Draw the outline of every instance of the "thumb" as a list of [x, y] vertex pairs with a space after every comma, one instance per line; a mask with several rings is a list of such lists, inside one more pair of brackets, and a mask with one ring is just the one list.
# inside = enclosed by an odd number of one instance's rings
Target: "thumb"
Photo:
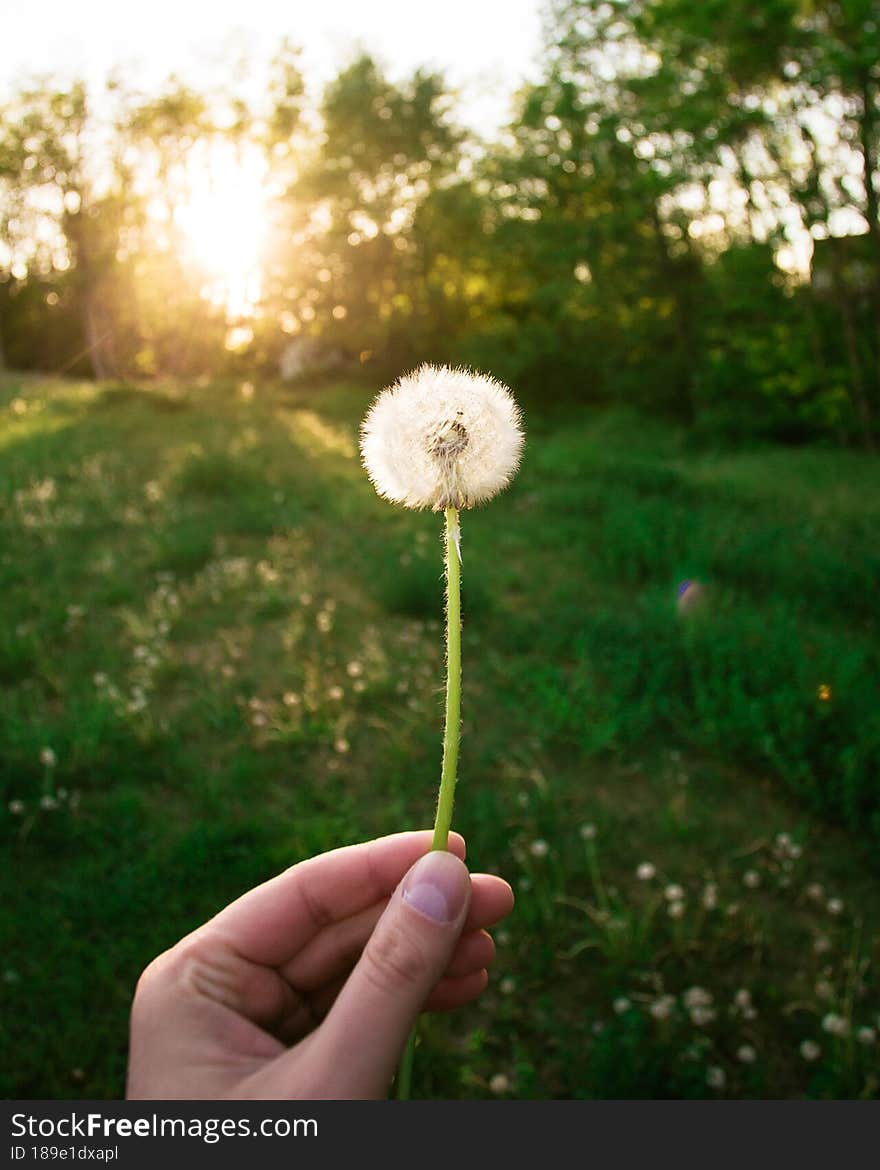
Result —
[[330, 1069], [340, 1098], [385, 1097], [410, 1032], [425, 1001], [447, 968], [466, 920], [471, 894], [470, 878], [464, 863], [449, 852], [432, 851], [415, 863], [398, 886], [355, 967], [314, 1039]]

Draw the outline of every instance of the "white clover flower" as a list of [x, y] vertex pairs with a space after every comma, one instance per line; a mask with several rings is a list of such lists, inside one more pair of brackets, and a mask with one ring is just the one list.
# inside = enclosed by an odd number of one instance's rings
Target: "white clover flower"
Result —
[[667, 912], [669, 916], [674, 919], [678, 919], [683, 917], [685, 912], [685, 905], [683, 901], [674, 901], [669, 904]]
[[529, 851], [532, 856], [537, 859], [543, 859], [549, 854], [549, 845], [544, 839], [536, 839], [529, 845]]
[[714, 883], [708, 883], [705, 887], [703, 892], [702, 901], [703, 907], [707, 910], [713, 910], [717, 908], [718, 886]]
[[664, 891], [664, 896], [668, 901], [675, 902], [683, 899], [685, 895], [684, 889], [680, 885], [674, 884], [669, 884]]
[[865, 1046], [872, 1046], [876, 1041], [877, 1033], [875, 1028], [868, 1026], [861, 1026], [856, 1033], [856, 1038], [859, 1043]]
[[818, 1059], [821, 1054], [821, 1047], [814, 1041], [807, 1039], [802, 1042], [799, 1049], [801, 1056], [805, 1061], [812, 1062]]
[[591, 841], [595, 839], [597, 835], [597, 830], [595, 825], [590, 823], [585, 823], [580, 826], [579, 833], [581, 837], [584, 841]]
[[14, 816], [20, 816], [24, 814], [25, 810], [25, 805], [23, 801], [19, 799], [11, 799], [8, 804], [8, 811]]
[[494, 1094], [499, 1095], [507, 1092], [510, 1086], [509, 1079], [504, 1073], [497, 1073], [490, 1078], [489, 1085], [490, 1091]]
[[760, 875], [758, 871], [750, 868], [743, 876], [743, 883], [749, 888], [757, 888], [760, 884]]
[[745, 1043], [739, 1047], [737, 1051], [737, 1058], [741, 1063], [750, 1064], [755, 1062], [757, 1058], [757, 1053], [754, 1047]]
[[47, 768], [52, 768], [56, 766], [57, 760], [56, 754], [51, 747], [46, 746], [41, 749], [39, 755], [40, 763]]
[[637, 867], [636, 874], [637, 878], [641, 881], [649, 881], [653, 879], [656, 873], [656, 868], [651, 862], [643, 862]]
[[709, 1087], [716, 1090], [723, 1090], [726, 1084], [726, 1075], [722, 1067], [716, 1066], [711, 1066], [707, 1069], [706, 1078], [706, 1082]]
[[632, 1005], [630, 1000], [625, 996], [620, 996], [614, 1000], [612, 1006], [615, 1014], [621, 1015], [626, 1013]]
[[695, 1026], [700, 1027], [706, 1026], [714, 1021], [716, 1017], [716, 1013], [714, 1009], [709, 1007], [695, 1007], [690, 1012], [690, 1017], [691, 1021]]
[[822, 1020], [821, 1025], [823, 1030], [832, 1035], [839, 1037], [845, 1037], [849, 1032], [849, 1023], [845, 1018], [835, 1013], [828, 1013]]
[[379, 495], [412, 508], [465, 508], [488, 501], [508, 484], [518, 467], [524, 442], [520, 411], [507, 388], [491, 377], [461, 369], [423, 365], [383, 391], [373, 403], [362, 425], [360, 446], [364, 466]]
[[713, 997], [710, 992], [700, 986], [695, 986], [688, 989], [683, 993], [682, 1002], [687, 1010], [691, 1010], [695, 1008], [709, 1007], [713, 1002]]
[[835, 916], [841, 914], [844, 908], [844, 904], [842, 900], [838, 898], [831, 898], [827, 904], [827, 909], [829, 913]]
[[650, 1004], [649, 1012], [655, 1019], [662, 1020], [669, 1018], [675, 1006], [675, 1000], [673, 996], [667, 994], [661, 996]]

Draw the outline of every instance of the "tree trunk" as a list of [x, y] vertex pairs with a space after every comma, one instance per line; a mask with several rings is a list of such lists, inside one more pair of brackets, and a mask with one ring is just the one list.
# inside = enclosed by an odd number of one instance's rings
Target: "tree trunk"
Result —
[[111, 336], [111, 330], [102, 325], [102, 317], [98, 303], [99, 299], [95, 290], [90, 290], [85, 293], [84, 319], [83, 323], [86, 341], [95, 379], [104, 380], [113, 376], [115, 372], [110, 347], [107, 343]]

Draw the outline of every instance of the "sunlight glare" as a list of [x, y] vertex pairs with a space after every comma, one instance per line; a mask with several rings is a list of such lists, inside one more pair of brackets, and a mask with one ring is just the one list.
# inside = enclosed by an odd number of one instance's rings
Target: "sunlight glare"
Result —
[[175, 208], [174, 220], [186, 239], [193, 263], [205, 272], [206, 282], [202, 292], [212, 303], [225, 308], [229, 321], [252, 317], [260, 296], [260, 264], [266, 236], [266, 164], [259, 152], [252, 148], [213, 144], [206, 155], [190, 161], [189, 197]]

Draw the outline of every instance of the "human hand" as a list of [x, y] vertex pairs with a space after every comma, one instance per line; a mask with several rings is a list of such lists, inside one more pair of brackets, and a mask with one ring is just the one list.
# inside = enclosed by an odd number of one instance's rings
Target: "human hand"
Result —
[[460, 1007], [475, 999], [485, 987], [496, 948], [486, 929], [512, 910], [513, 892], [503, 879], [483, 874], [467, 875], [464, 839], [451, 833], [448, 853], [430, 852], [431, 832], [402, 833], [330, 852], [302, 862], [241, 897], [151, 963], [139, 980], [132, 1008], [127, 1098], [134, 1099], [352, 1099], [385, 1097], [409, 1034], [420, 1012]]

